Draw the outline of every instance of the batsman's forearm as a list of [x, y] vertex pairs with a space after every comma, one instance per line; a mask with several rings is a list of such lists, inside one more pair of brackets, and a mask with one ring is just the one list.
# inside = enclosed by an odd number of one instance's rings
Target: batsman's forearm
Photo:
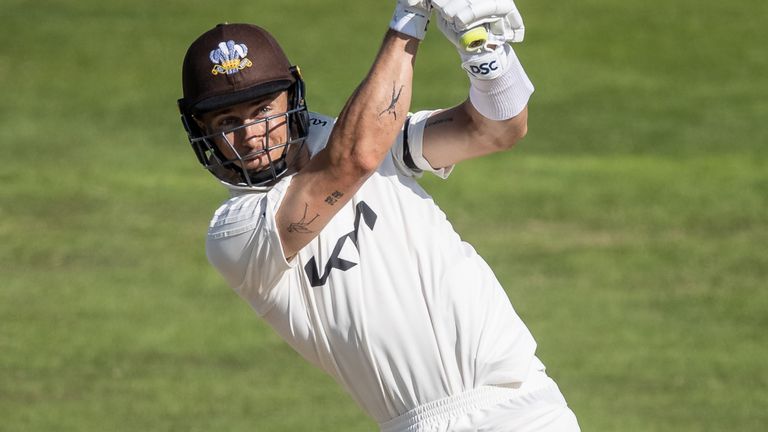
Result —
[[336, 122], [326, 147], [315, 155], [293, 178], [277, 213], [276, 218], [285, 257], [290, 259], [312, 240], [350, 200], [365, 181], [377, 168], [389, 150], [404, 122], [410, 104], [414, 58], [419, 40], [389, 30], [385, 37], [371, 70], [350, 98]]
[[342, 169], [362, 170], [369, 173], [376, 169], [388, 151], [403, 125], [411, 103], [413, 71], [419, 40], [394, 31], [389, 30], [386, 35], [372, 67], [366, 77], [350, 98], [339, 116], [328, 144], [330, 161], [333, 166]]

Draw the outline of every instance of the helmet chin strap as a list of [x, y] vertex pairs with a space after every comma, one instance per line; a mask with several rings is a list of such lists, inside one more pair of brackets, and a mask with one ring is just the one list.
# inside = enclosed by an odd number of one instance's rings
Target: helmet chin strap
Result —
[[277, 181], [287, 169], [286, 155], [283, 155], [279, 160], [272, 163], [271, 166], [263, 170], [255, 172], [248, 171], [247, 174], [250, 181], [254, 186], [261, 186], [273, 181]]

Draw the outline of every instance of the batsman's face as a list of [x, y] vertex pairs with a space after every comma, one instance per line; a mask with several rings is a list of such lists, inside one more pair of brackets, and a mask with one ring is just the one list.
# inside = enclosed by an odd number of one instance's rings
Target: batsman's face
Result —
[[286, 150], [282, 144], [286, 143], [288, 138], [287, 118], [284, 114], [288, 109], [288, 101], [287, 92], [283, 91], [254, 101], [249, 101], [204, 114], [198, 121], [199, 125], [212, 137], [219, 149], [228, 160], [238, 160], [237, 164], [250, 171], [260, 171], [268, 167], [270, 162], [279, 159]]

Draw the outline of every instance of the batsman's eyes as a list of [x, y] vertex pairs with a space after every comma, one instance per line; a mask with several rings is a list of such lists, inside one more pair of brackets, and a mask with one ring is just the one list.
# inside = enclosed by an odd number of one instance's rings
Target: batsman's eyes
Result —
[[217, 121], [214, 125], [215, 129], [221, 130], [237, 126], [239, 123], [239, 119], [238, 119], [234, 117], [227, 117], [229, 118], [224, 118]]
[[[243, 125], [247, 122], [236, 116], [225, 116], [215, 120], [213, 125], [215, 129], [221, 131], [227, 129]], [[251, 119], [258, 119], [266, 116], [273, 111], [272, 106], [270, 105], [266, 105], [258, 108], [249, 116], [248, 122], [251, 122]]]

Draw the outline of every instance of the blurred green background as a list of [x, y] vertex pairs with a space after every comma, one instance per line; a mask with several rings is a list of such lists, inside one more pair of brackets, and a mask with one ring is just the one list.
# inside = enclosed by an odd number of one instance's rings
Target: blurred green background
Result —
[[[0, 431], [357, 431], [377, 428], [328, 377], [306, 364], [253, 315], [206, 262], [203, 246], [208, 220], [226, 192], [197, 165], [178, 120], [175, 103], [180, 94], [180, 64], [188, 43], [218, 22], [254, 22], [271, 29], [306, 75], [310, 109], [335, 116], [370, 65], [390, 16], [393, 1], [186, 1], [2, 0], [0, 19], [0, 148], [7, 158], [0, 167]], [[539, 343], [539, 353], [587, 431], [764, 431], [768, 424], [768, 283], [768, 54], [765, 47], [768, 3], [759, 0], [722, 1], [519, 0], [527, 24], [526, 41], [515, 48], [537, 88], [530, 104], [529, 136], [512, 152], [462, 164], [446, 183], [428, 178], [423, 182], [463, 236], [489, 261]], [[467, 83], [453, 50], [434, 27], [423, 44], [417, 66], [413, 109], [451, 106], [466, 97]]]

